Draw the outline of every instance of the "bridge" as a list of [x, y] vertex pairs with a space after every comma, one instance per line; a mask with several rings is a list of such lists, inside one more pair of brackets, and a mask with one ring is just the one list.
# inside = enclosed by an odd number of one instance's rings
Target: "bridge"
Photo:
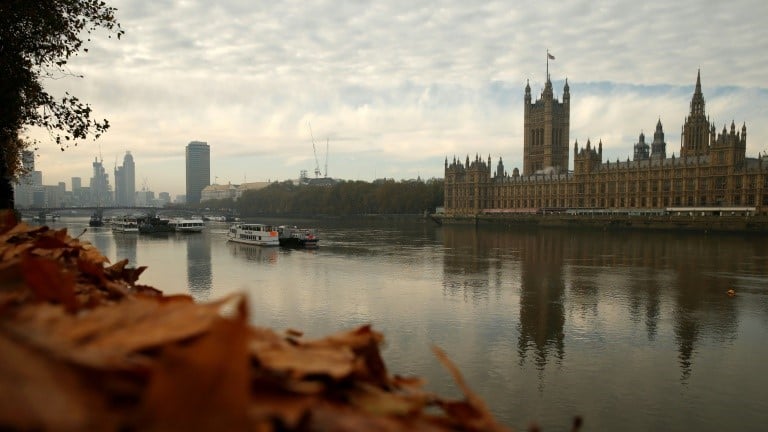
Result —
[[43, 220], [54, 218], [58, 216], [89, 216], [94, 212], [99, 211], [104, 215], [137, 214], [160, 214], [160, 213], [173, 215], [188, 216], [202, 213], [198, 208], [192, 210], [173, 208], [164, 208], [145, 206], [86, 206], [82, 207], [34, 207], [17, 209], [23, 216]]
[[18, 209], [19, 211], [24, 212], [36, 213], [43, 212], [49, 213], [60, 212], [79, 212], [83, 211], [88, 212], [92, 212], [98, 210], [106, 211], [113, 210], [123, 210], [154, 211], [165, 210], [164, 208], [145, 206], [84, 206], [82, 207], [33, 207]]

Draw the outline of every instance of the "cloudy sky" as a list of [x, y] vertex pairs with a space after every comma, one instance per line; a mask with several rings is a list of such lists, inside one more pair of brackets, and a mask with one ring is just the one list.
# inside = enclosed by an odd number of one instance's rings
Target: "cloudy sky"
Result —
[[[29, 133], [42, 139], [36, 164], [48, 185], [80, 176], [87, 185], [93, 159], [101, 154], [109, 173], [130, 150], [136, 162], [137, 188], [185, 194], [184, 145], [193, 140], [207, 141], [211, 147], [211, 183], [296, 179], [302, 169], [312, 176], [317, 165], [326, 176], [347, 179], [442, 177], [445, 157], [502, 157], [508, 172], [522, 164], [523, 90], [528, 80], [535, 98], [544, 86], [547, 48], [557, 59], [550, 62], [550, 75], [559, 98], [566, 76], [571, 87], [571, 143], [603, 140], [604, 158], [626, 160], [641, 131], [652, 134], [658, 118], [663, 122], [669, 153], [679, 154], [681, 129], [700, 68], [707, 113], [717, 126], [747, 123], [749, 157], [768, 150], [768, 25], [768, 2], [757, 0], [718, 2], [653, 0], [497, 1], [388, 0], [384, 1], [110, 0], [126, 33], [120, 41], [102, 34], [89, 44], [89, 52], [72, 61], [69, 69], [86, 77], [47, 82], [54, 94], [68, 90], [91, 104], [98, 118], [108, 118], [113, 127], [100, 140], [83, 142], [62, 152], [40, 132]], [[313, 154], [310, 124], [317, 149]]]

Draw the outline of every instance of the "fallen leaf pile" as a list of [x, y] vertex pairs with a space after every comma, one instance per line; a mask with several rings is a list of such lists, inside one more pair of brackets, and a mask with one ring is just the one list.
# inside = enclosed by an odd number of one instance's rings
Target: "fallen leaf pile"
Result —
[[282, 333], [249, 325], [247, 303], [241, 294], [206, 304], [197, 304], [187, 295], [166, 296], [154, 288], [136, 283], [145, 267], [129, 268], [126, 260], [113, 264], [89, 243], [69, 236], [66, 231], [17, 223], [10, 212], [0, 214], [0, 430], [92, 430], [341, 431], [440, 431], [447, 430], [496, 431], [509, 430], [495, 421], [484, 402], [468, 388], [457, 369], [442, 351], [434, 349], [439, 360], [445, 365], [465, 395], [464, 400], [446, 400], [423, 390], [421, 380], [389, 375], [380, 353], [383, 336], [368, 326], [314, 340], [304, 340], [298, 331]]

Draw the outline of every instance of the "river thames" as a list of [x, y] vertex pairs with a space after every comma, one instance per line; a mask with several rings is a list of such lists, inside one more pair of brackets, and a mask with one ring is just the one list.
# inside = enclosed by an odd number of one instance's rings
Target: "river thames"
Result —
[[585, 430], [664, 431], [764, 430], [768, 422], [768, 236], [649, 232], [568, 231], [564, 229], [502, 230], [464, 226], [439, 226], [420, 220], [323, 220], [295, 222], [320, 228], [320, 248], [307, 250], [239, 245], [226, 242], [227, 223], [207, 223], [204, 233], [159, 235], [114, 234], [107, 228], [87, 228], [87, 218], [64, 218], [49, 225], [68, 228], [70, 233], [94, 244], [112, 261], [126, 257], [136, 266], [149, 266], [138, 281], [169, 293], [189, 293], [199, 301], [213, 300], [234, 292], [248, 293], [253, 325], [298, 329], [312, 338], [370, 323], [385, 335], [383, 354], [391, 374], [422, 376], [428, 388], [444, 396], [461, 397], [455, 384], [430, 351], [433, 344], [444, 349], [501, 421], [520, 430], [535, 422], [547, 430], [566, 430], [575, 414], [583, 417]]

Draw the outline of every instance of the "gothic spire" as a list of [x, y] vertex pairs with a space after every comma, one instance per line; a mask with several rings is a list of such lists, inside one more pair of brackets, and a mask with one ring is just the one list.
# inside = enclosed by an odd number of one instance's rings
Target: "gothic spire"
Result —
[[698, 69], [697, 72], [697, 78], [695, 90], [695, 94], [701, 94], [701, 88], [700, 73], [700, 69]]
[[697, 72], [697, 79], [694, 93], [692, 97], [691, 104], [691, 114], [690, 112], [691, 117], [704, 117], [705, 113], [705, 103], [703, 95], [701, 90], [700, 69]]

